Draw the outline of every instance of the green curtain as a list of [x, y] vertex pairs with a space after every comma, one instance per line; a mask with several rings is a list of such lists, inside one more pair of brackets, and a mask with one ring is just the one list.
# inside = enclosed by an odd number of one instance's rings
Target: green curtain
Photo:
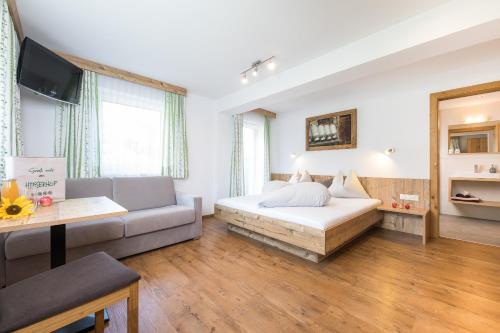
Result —
[[70, 178], [91, 178], [100, 176], [100, 111], [97, 74], [89, 71], [84, 71], [80, 101], [80, 105], [74, 105], [66, 103], [61, 103], [57, 106], [56, 111], [55, 156], [60, 157], [66, 157], [67, 161], [67, 176]]
[[240, 196], [244, 195], [245, 190], [244, 175], [244, 165], [243, 142], [243, 114], [238, 114], [233, 116], [233, 133], [232, 154], [231, 159], [230, 182], [230, 190], [229, 194], [231, 197]]
[[165, 111], [163, 119], [163, 140], [162, 175], [166, 175], [178, 179], [184, 179], [188, 178], [188, 154], [186, 132], [185, 103], [185, 96], [173, 93], [166, 92], [165, 97]]
[[270, 153], [271, 149], [270, 144], [270, 118], [267, 116], [265, 116], [264, 123], [264, 184], [265, 184], [271, 180], [271, 158]]
[[15, 76], [17, 64], [17, 57], [19, 46], [17, 38], [8, 9], [7, 0], [1, 0], [0, 25], [0, 125], [0, 179], [5, 178], [5, 157], [10, 156], [23, 156], [22, 128], [19, 89]]

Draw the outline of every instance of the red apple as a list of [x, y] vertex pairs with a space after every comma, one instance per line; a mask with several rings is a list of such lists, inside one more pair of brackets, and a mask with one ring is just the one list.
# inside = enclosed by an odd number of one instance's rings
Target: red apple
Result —
[[405, 209], [410, 209], [411, 207], [412, 206], [408, 203], [405, 204]]
[[397, 208], [398, 207], [398, 203], [395, 201], [393, 201], [392, 204], [392, 208]]
[[51, 197], [49, 196], [44, 196], [39, 199], [39, 204], [43, 207], [51, 206], [53, 201]]

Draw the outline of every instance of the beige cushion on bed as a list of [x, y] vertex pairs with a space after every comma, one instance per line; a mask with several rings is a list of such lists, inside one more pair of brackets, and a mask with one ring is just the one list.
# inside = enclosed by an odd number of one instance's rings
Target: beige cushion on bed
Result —
[[330, 192], [333, 197], [342, 198], [370, 198], [367, 192], [363, 187], [356, 174], [352, 169], [344, 181], [344, 177], [342, 171], [340, 171], [333, 181], [329, 189]]

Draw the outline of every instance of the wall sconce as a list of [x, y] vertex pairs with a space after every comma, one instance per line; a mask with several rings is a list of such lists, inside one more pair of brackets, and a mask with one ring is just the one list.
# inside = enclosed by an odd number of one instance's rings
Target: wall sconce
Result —
[[391, 147], [392, 148], [388, 148], [383, 152], [387, 155], [390, 155], [396, 152], [395, 148]]

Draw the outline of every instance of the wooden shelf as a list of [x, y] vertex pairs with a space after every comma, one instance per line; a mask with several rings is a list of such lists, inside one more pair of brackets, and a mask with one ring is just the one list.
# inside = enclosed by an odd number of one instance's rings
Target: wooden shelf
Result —
[[412, 208], [408, 209], [402, 208], [393, 208], [389, 206], [381, 206], [377, 208], [377, 209], [381, 211], [391, 212], [405, 214], [421, 216], [425, 216], [429, 210], [430, 209], [418, 208]]
[[486, 201], [472, 202], [453, 200], [449, 200], [450, 202], [454, 204], [469, 205], [481, 206], [492, 207], [496, 207], [500, 208], [500, 202], [494, 201]]
[[462, 177], [450, 177], [449, 180], [449, 187], [448, 191], [449, 197], [449, 202], [453, 204], [466, 205], [476, 206], [489, 207], [495, 207], [500, 208], [500, 201], [492, 201], [482, 200], [478, 202], [453, 200], [451, 198], [453, 195], [453, 182], [456, 181], [480, 182], [493, 183], [500, 183], [500, 178], [484, 178]]
[[452, 178], [448, 178], [452, 181], [468, 181], [485, 182], [500, 182], [500, 178], [486, 178], [460, 177], [450, 177]]
[[424, 246], [427, 242], [429, 237], [430, 227], [430, 210], [423, 208], [409, 208], [411, 209], [392, 208], [392, 206], [379, 206], [376, 210], [392, 213], [405, 214], [419, 216], [421, 217], [422, 225], [422, 242]]

